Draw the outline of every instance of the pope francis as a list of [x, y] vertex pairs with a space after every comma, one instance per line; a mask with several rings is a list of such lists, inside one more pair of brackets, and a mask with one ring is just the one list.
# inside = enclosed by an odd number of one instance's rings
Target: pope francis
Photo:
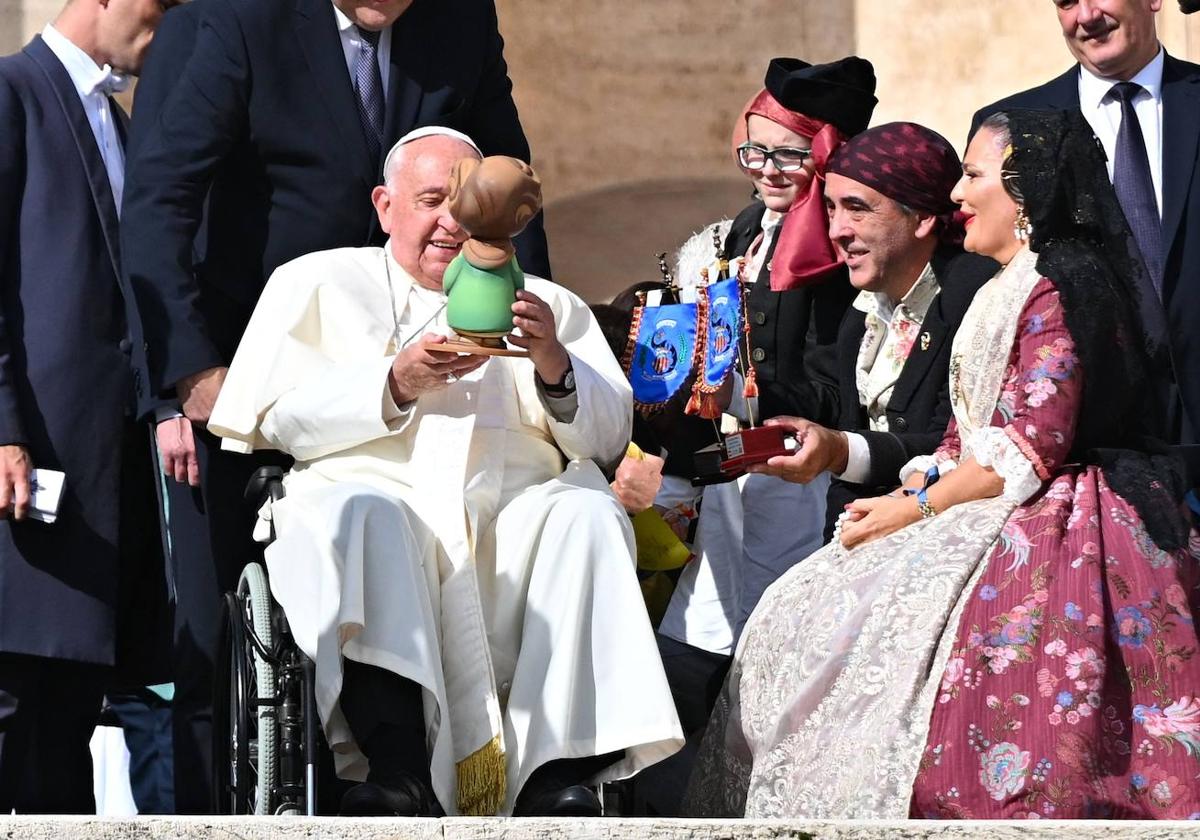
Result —
[[280, 449], [297, 459], [281, 500], [259, 514], [275, 523], [278, 538], [266, 551], [272, 592], [285, 610], [299, 647], [316, 662], [318, 708], [342, 776], [366, 781], [347, 792], [341, 810], [350, 815], [514, 814], [597, 815], [600, 803], [584, 783], [626, 776], [677, 751], [683, 739], [636, 580], [632, 529], [599, 468], [619, 461], [631, 433], [631, 391], [586, 305], [566, 289], [530, 276], [513, 308], [514, 344], [528, 350], [528, 358], [489, 357], [437, 351], [447, 332], [441, 276], [467, 236], [448, 212], [447, 183], [454, 162], [481, 153], [468, 137], [447, 128], [424, 128], [403, 137], [385, 160], [386, 183], [371, 198], [389, 240], [384, 248], [348, 248], [314, 253], [281, 266], [268, 281], [229, 371], [209, 425], [229, 449]]

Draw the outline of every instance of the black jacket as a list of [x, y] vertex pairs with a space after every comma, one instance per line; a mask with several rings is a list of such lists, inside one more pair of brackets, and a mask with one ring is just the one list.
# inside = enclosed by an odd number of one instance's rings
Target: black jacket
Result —
[[[174, 83], [149, 82], [158, 89], [138, 103], [132, 129], [134, 154], [128, 162], [122, 221], [125, 266], [145, 328], [152, 388], [161, 394], [184, 376], [211, 366], [228, 364], [268, 276], [280, 264], [315, 250], [382, 242], [369, 193], [380, 181], [381, 160], [372, 159], [359, 118], [331, 3], [326, 0], [198, 0], [168, 14], [149, 60], [179, 74]], [[506, 154], [528, 160], [529, 150], [514, 105], [493, 3], [474, 0], [417, 0], [393, 25], [383, 151], [413, 127], [435, 124], [465, 130], [487, 154]], [[542, 247], [519, 253], [524, 268], [536, 274], [547, 269], [540, 221], [529, 233]], [[155, 54], [168, 50], [187, 61], [155, 60]], [[203, 220], [208, 239], [200, 250], [194, 245]]]
[[[142, 561], [150, 569], [162, 567], [162, 555], [128, 551], [127, 510], [152, 511], [155, 476], [149, 464], [149, 431], [130, 422], [136, 397], [145, 393], [140, 337], [128, 288], [121, 282], [118, 216], [105, 166], [71, 76], [44, 41], [36, 36], [20, 53], [0, 58], [0, 444], [23, 444], [35, 468], [60, 470], [67, 475], [57, 521], [51, 526], [35, 521], [0, 520], [0, 651], [105, 665], [115, 662], [119, 596], [123, 582], [139, 575]], [[119, 121], [125, 117], [113, 102]]]
[[[765, 256], [760, 276], [749, 286], [746, 310], [750, 325], [748, 356], [744, 342], [739, 342], [739, 368], [743, 373], [753, 364], [758, 384], [760, 417], [755, 418], [756, 423], [776, 415], [799, 412], [818, 422], [833, 426], [837, 418], [837, 380], [836, 365], [838, 326], [856, 293], [849, 284], [844, 266], [819, 283], [783, 292], [770, 290], [769, 269], [777, 237]], [[691, 454], [717, 440], [713, 421], [687, 416], [677, 425], [665, 470], [671, 474], [692, 476]], [[744, 255], [760, 231], [765, 205], [756, 201], [736, 215], [724, 244], [724, 254], [729, 258]]]
[[891, 492], [899, 483], [898, 475], [902, 466], [915, 456], [931, 454], [940, 443], [952, 414], [949, 389], [949, 366], [952, 341], [960, 323], [977, 290], [999, 269], [993, 260], [976, 255], [958, 252], [936, 255], [930, 260], [941, 290], [927, 311], [919, 339], [913, 348], [890, 395], [886, 412], [889, 432], [870, 431], [866, 409], [860, 402], [856, 379], [856, 361], [866, 327], [865, 314], [851, 307], [841, 324], [837, 344], [838, 376], [838, 429], [857, 432], [866, 439], [870, 452], [870, 473], [865, 483], [853, 484], [834, 479], [827, 495], [827, 538], [831, 535], [834, 521], [850, 500]]

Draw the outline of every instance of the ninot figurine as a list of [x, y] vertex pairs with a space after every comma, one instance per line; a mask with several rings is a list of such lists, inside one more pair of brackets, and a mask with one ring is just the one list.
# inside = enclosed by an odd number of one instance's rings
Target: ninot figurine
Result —
[[489, 156], [481, 160], [470, 158], [459, 161], [451, 173], [449, 198], [451, 215], [471, 236], [446, 270], [442, 284], [448, 300], [447, 317], [450, 327], [478, 353], [487, 350], [525, 355], [523, 351], [508, 350], [502, 338], [513, 329], [511, 308], [516, 299], [515, 292], [524, 288], [524, 275], [515, 257], [512, 237], [521, 232], [542, 206], [540, 178], [529, 165], [515, 158], [504, 156]]

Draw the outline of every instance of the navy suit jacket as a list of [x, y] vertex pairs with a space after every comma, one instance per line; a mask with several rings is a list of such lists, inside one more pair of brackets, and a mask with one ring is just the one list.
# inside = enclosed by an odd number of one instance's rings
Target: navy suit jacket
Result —
[[[1200, 433], [1200, 317], [1200, 165], [1200, 65], [1166, 56], [1164, 61], [1162, 146], [1163, 166], [1163, 239], [1165, 248], [1163, 293], [1175, 379], [1192, 437]], [[972, 135], [986, 117], [998, 111], [1015, 108], [1079, 109], [1078, 82], [1079, 66], [1038, 87], [1008, 97], [977, 111], [972, 122]], [[1186, 444], [1200, 441], [1185, 439]]]
[[[125, 563], [118, 550], [122, 484], [122, 445], [137, 393], [145, 388], [140, 362], [141, 339], [131, 312], [131, 296], [121, 282], [117, 212], [105, 168], [78, 94], [65, 68], [39, 36], [20, 52], [0, 59], [0, 443], [25, 445], [35, 467], [62, 470], [67, 477], [57, 523], [0, 521], [0, 651], [104, 664], [113, 663], [118, 585]], [[152, 493], [152, 477], [146, 469], [144, 492]]]
[[[151, 49], [150, 70], [157, 63], [178, 77], [172, 84], [147, 80], [157, 91], [138, 101], [132, 131], [135, 153], [128, 162], [123, 215], [123, 259], [146, 332], [151, 384], [156, 393], [166, 393], [182, 376], [229, 363], [267, 277], [281, 264], [311, 251], [382, 242], [369, 193], [380, 180], [381, 161], [370, 157], [330, 0], [197, 0], [167, 14]], [[464, 130], [486, 153], [530, 158], [512, 97], [492, 0], [416, 0], [393, 26], [383, 150], [413, 127], [437, 124]], [[548, 272], [540, 220], [531, 229], [519, 258], [530, 273]], [[207, 238], [198, 249], [195, 237], [203, 226]], [[172, 25], [172, 17], [191, 17]]]

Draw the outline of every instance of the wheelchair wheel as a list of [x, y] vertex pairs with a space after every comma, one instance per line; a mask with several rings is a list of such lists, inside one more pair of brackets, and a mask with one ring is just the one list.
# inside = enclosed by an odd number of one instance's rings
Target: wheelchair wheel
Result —
[[263, 654], [273, 652], [273, 631], [271, 619], [272, 600], [263, 567], [256, 562], [245, 567], [239, 581], [238, 594], [244, 610], [247, 629], [252, 629], [259, 644], [251, 644], [252, 666], [251, 676], [253, 685], [249, 686], [256, 703], [250, 710], [251, 727], [247, 730], [251, 772], [253, 776], [254, 814], [272, 814], [274, 806], [272, 798], [278, 784], [278, 706], [256, 702], [262, 700], [271, 701], [277, 696], [276, 668]]
[[251, 563], [243, 572], [236, 593], [226, 593], [223, 606], [224, 618], [221, 650], [224, 654], [218, 663], [213, 727], [214, 739], [213, 771], [217, 813], [242, 814], [273, 814], [278, 788], [278, 705], [275, 667], [267, 656], [273, 656], [270, 594], [262, 567]]

